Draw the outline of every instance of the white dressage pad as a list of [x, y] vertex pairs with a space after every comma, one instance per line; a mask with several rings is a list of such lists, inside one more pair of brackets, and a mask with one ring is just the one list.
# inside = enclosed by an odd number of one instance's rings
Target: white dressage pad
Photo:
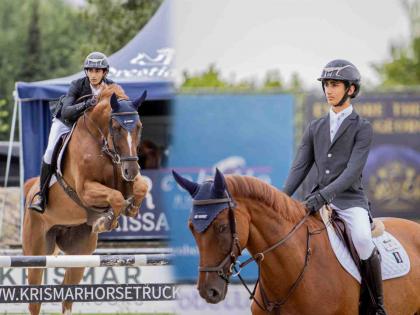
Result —
[[[384, 280], [400, 277], [406, 275], [410, 270], [410, 262], [409, 257], [406, 251], [397, 239], [389, 233], [385, 231], [380, 237], [372, 238], [381, 255], [382, 260], [381, 264], [383, 281]], [[331, 245], [336, 256], [343, 268], [348, 272], [360, 283], [361, 281], [361, 275], [346, 246], [336, 234], [333, 227], [328, 220], [328, 211], [323, 208], [321, 214], [321, 216], [326, 226]]]
[[[62, 174], [61, 166], [63, 157], [66, 150], [66, 148], [72, 136], [72, 134], [75, 129], [76, 124], [74, 124], [69, 134], [65, 139], [64, 143], [61, 148], [59, 154], [58, 152], [57, 164], [57, 168], [56, 170], [61, 176]], [[50, 188], [54, 183], [58, 182], [57, 181], [56, 177], [54, 174], [51, 178], [49, 185]]]

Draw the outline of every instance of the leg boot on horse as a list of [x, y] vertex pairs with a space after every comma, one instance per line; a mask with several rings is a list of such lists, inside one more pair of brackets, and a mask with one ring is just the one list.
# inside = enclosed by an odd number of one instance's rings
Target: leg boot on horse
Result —
[[47, 162], [42, 161], [40, 179], [40, 190], [35, 196], [36, 200], [32, 202], [29, 206], [29, 209], [34, 210], [40, 213], [42, 213], [45, 211], [45, 207], [47, 203], [48, 194], [49, 182], [53, 174], [53, 170], [51, 164], [45, 163]]
[[381, 261], [380, 254], [376, 246], [370, 257], [366, 260], [361, 260], [361, 266], [362, 276], [366, 284], [366, 288], [372, 300], [372, 304], [374, 305], [375, 309], [368, 313], [370, 315], [387, 315], [384, 306], [384, 300], [382, 279], [381, 268]]

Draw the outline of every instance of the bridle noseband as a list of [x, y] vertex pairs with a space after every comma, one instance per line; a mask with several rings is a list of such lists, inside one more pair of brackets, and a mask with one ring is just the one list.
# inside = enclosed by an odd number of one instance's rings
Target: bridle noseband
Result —
[[[216, 272], [226, 283], [230, 283], [229, 278], [232, 274], [235, 266], [237, 262], [237, 258], [241, 255], [241, 249], [238, 236], [236, 229], [236, 222], [234, 214], [234, 208], [237, 207], [229, 195], [224, 198], [215, 199], [199, 200], [193, 200], [193, 205], [198, 206], [211, 205], [218, 204], [222, 204], [226, 203], [229, 207], [229, 222], [232, 238], [230, 253], [223, 259], [219, 265], [211, 267], [207, 266], [199, 266], [199, 272]], [[225, 273], [224, 269], [225, 269], [227, 263], [231, 263], [228, 269], [228, 273]], [[237, 249], [237, 254], [235, 254], [235, 249]]]

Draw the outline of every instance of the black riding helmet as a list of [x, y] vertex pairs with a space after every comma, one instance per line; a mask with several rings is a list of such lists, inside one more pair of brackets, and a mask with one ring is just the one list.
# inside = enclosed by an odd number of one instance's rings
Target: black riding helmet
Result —
[[86, 58], [84, 62], [84, 68], [85, 70], [91, 68], [104, 69], [109, 70], [109, 63], [107, 58], [106, 55], [100, 52], [91, 52]]
[[[324, 84], [326, 80], [336, 80], [344, 82], [346, 86], [346, 90], [345, 94], [340, 102], [335, 106], [340, 106], [346, 101], [348, 97], [352, 98], [356, 97], [360, 90], [360, 85], [361, 77], [360, 73], [354, 64], [346, 60], [337, 59], [330, 62], [324, 67], [321, 76], [317, 79], [322, 82], [322, 87], [325, 94], [325, 89]], [[348, 95], [347, 93], [351, 85], [355, 85], [355, 90], [352, 95]]]

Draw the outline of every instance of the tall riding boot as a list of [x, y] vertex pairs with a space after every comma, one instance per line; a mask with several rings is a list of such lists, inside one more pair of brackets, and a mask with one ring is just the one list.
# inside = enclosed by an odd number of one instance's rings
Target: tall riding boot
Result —
[[366, 260], [361, 260], [361, 266], [362, 276], [365, 281], [372, 300], [374, 309], [370, 314], [379, 315], [387, 315], [384, 306], [384, 300], [382, 280], [381, 269], [381, 261], [380, 254], [377, 248], [375, 247], [370, 257]]
[[53, 174], [53, 170], [52, 169], [51, 164], [48, 164], [43, 161], [42, 160], [40, 179], [40, 191], [33, 197], [37, 197], [37, 198], [34, 202], [34, 199], [28, 208], [36, 211], [42, 213], [45, 211], [45, 207], [47, 203], [47, 199], [49, 184], [50, 179]]

